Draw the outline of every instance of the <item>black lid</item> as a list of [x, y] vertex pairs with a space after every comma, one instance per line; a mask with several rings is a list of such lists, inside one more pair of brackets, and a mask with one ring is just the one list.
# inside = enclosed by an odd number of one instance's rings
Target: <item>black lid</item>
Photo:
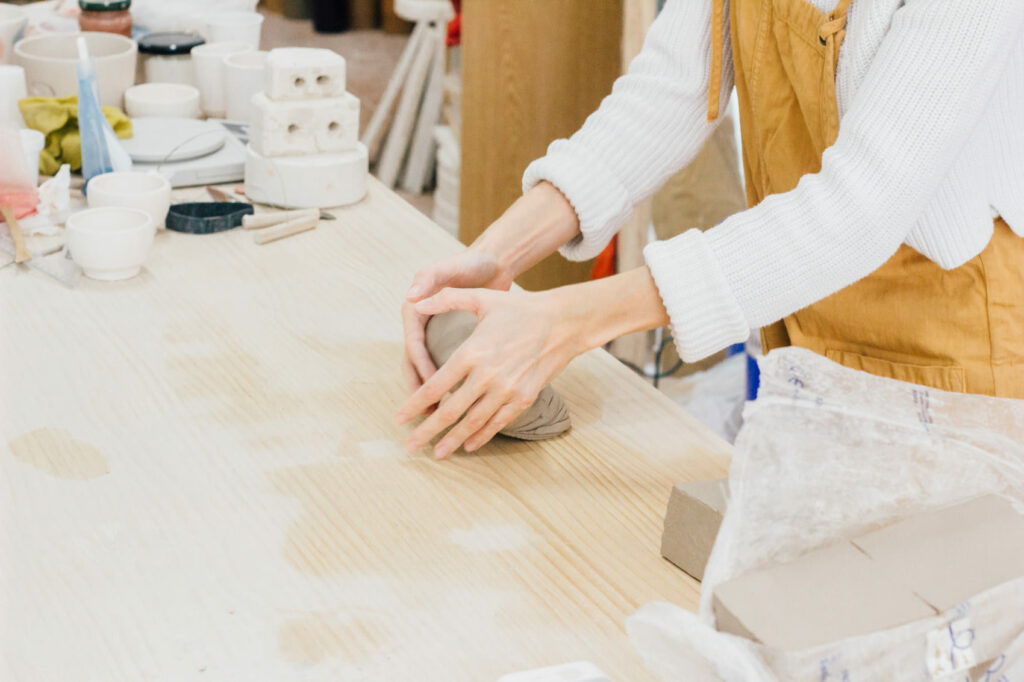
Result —
[[205, 42], [200, 35], [188, 33], [154, 33], [138, 40], [138, 51], [144, 54], [167, 55], [185, 55], [190, 53], [194, 47], [201, 45]]
[[79, 7], [85, 11], [121, 11], [129, 9], [131, 5], [131, 0], [79, 0]]

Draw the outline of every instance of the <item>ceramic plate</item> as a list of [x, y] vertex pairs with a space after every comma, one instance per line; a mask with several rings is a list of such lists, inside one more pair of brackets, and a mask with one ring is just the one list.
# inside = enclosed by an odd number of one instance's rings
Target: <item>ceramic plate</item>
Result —
[[215, 122], [183, 118], [144, 117], [132, 119], [133, 138], [120, 141], [133, 160], [142, 163], [162, 163], [189, 160], [209, 155], [219, 150], [225, 143], [226, 130]]

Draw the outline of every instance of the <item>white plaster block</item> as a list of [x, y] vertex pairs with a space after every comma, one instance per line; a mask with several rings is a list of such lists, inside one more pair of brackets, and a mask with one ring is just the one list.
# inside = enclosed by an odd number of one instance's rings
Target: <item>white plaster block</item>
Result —
[[258, 153], [267, 157], [345, 151], [353, 148], [358, 140], [358, 133], [360, 102], [353, 94], [345, 93], [339, 97], [313, 100], [273, 101], [264, 93], [259, 93], [253, 97], [253, 118], [250, 128], [250, 142]]
[[341, 96], [346, 90], [346, 63], [343, 57], [328, 49], [292, 47], [272, 49], [267, 58], [265, 73], [265, 91], [271, 100], [298, 100]]
[[[314, 117], [314, 133], [318, 152], [342, 152], [353, 148], [358, 141], [360, 108], [360, 99], [346, 92], [343, 96], [329, 100], [317, 101]], [[330, 104], [321, 105], [322, 101]]]
[[247, 158], [245, 168], [245, 192], [252, 201], [288, 208], [323, 208], [346, 205], [360, 200], [366, 194], [368, 174], [368, 156], [366, 147], [357, 143], [355, 147], [345, 152], [317, 154], [300, 156], [266, 157], [255, 151], [251, 144], [247, 147]]

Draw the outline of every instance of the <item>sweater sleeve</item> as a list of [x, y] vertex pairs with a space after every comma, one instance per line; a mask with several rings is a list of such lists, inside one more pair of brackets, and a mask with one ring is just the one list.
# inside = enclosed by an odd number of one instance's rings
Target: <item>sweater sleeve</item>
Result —
[[[571, 138], [557, 140], [550, 145], [545, 156], [528, 165], [523, 178], [524, 193], [543, 179], [555, 185], [575, 208], [582, 232], [560, 250], [565, 257], [580, 261], [596, 256], [630, 217], [635, 204], [657, 190], [673, 173], [687, 164], [698, 152], [717, 124], [706, 121], [711, 51], [711, 1], [699, 0], [670, 0], [648, 31], [642, 50], [631, 63], [627, 73], [615, 81], [612, 92]], [[732, 88], [732, 68], [727, 17], [723, 27], [722, 110]]]
[[703, 233], [693, 230], [667, 241], [650, 244], [644, 255], [670, 316], [681, 358], [693, 361], [746, 338], [752, 328], [766, 325], [824, 298], [876, 270], [898, 249], [950, 170], [1004, 74], [1013, 45], [1024, 38], [1024, 3], [1019, 0], [910, 0], [893, 15], [889, 29], [842, 120], [837, 141], [823, 154], [821, 172], [804, 176], [793, 191], [772, 196]]

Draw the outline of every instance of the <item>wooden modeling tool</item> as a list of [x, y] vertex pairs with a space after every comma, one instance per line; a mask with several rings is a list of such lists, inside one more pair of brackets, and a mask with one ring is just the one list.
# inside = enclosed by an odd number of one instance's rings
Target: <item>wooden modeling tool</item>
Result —
[[26, 246], [24, 237], [19, 224], [15, 217], [13, 209], [8, 205], [0, 205], [0, 212], [7, 224], [15, 249], [15, 263], [24, 263], [30, 261], [32, 257]]
[[[225, 202], [231, 202], [246, 203], [237, 198], [232, 196], [227, 192], [220, 188], [208, 184], [205, 189], [215, 200]], [[316, 209], [299, 209], [303, 212], [309, 211], [318, 212], [320, 220], [334, 220], [335, 216], [328, 212]], [[297, 213], [300, 211], [287, 211], [284, 213]], [[254, 229], [244, 224], [243, 224], [246, 229]]]
[[248, 230], [265, 228], [274, 225], [302, 218], [318, 217], [318, 213], [317, 209], [301, 209], [297, 210], [274, 212], [266, 212], [243, 217], [242, 222], [243, 228]]
[[319, 223], [319, 216], [314, 214], [291, 219], [276, 225], [262, 229], [254, 235], [254, 240], [256, 244], [263, 245], [296, 234], [316, 228]]

